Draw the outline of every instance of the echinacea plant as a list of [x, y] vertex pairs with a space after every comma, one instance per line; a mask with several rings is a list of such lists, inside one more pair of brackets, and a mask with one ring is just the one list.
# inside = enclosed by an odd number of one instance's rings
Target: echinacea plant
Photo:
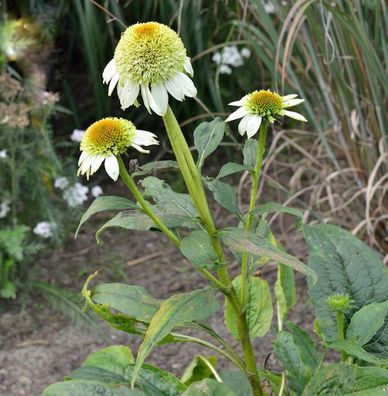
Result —
[[[205, 159], [216, 150], [223, 139], [225, 124], [220, 118], [200, 124], [193, 134], [197, 156], [195, 160], [172, 110], [168, 105], [168, 93], [179, 101], [196, 95], [194, 84], [186, 74], [192, 75], [192, 69], [181, 39], [168, 27], [155, 22], [131, 25], [122, 36], [112, 60], [103, 72], [104, 81], [109, 83], [109, 95], [116, 86], [123, 110], [134, 104], [140, 92], [146, 109], [162, 116], [168, 137], [176, 158], [173, 168], [179, 168], [189, 194], [176, 193], [165, 181], [153, 176], [144, 177], [139, 184], [134, 179], [172, 163], [160, 161], [140, 166], [140, 171], [129, 171], [124, 157], [129, 149], [146, 152], [142, 147], [158, 144], [155, 134], [137, 129], [130, 121], [122, 118], [107, 118], [90, 125], [81, 141], [80, 174], [93, 175], [104, 161], [106, 172], [114, 181], [120, 176], [135, 200], [113, 196], [98, 196], [82, 217], [79, 227], [96, 212], [118, 210], [118, 214], [97, 231], [97, 241], [108, 227], [163, 232], [209, 283], [209, 287], [174, 295], [164, 300], [154, 299], [144, 287], [122, 284], [101, 284], [89, 289], [97, 274], [90, 275], [82, 290], [87, 306], [113, 327], [143, 339], [135, 359], [127, 346], [112, 346], [91, 354], [81, 367], [66, 377], [65, 381], [51, 385], [44, 392], [44, 396], [141, 395], [229, 396], [274, 394], [281, 395], [384, 395], [388, 386], [388, 279], [381, 259], [375, 252], [345, 230], [328, 224], [303, 225], [303, 212], [272, 202], [257, 204], [257, 194], [269, 126], [284, 116], [306, 122], [302, 115], [286, 109], [304, 102], [294, 94], [283, 96], [267, 90], [257, 90], [230, 104], [239, 107], [226, 121], [242, 118], [238, 128], [241, 135], [248, 134], [243, 151], [244, 163], [228, 163], [222, 166], [216, 178], [204, 177], [202, 171]], [[161, 343], [194, 342], [226, 358], [236, 367], [236, 371], [218, 371], [214, 358], [198, 355], [180, 380], [172, 374], [144, 363], [151, 350]], [[287, 321], [288, 312], [296, 303], [294, 270], [307, 275], [309, 295], [315, 311], [316, 341], [322, 346], [319, 352], [310, 336], [296, 324]], [[296, 217], [295, 232], [303, 232], [309, 253], [308, 265], [284, 250], [270, 227], [268, 216], [277, 212]], [[256, 348], [260, 349], [260, 342], [254, 345], [252, 341], [266, 335], [271, 327], [275, 335], [274, 352], [282, 368], [273, 371], [257, 366]], [[246, 213], [238, 206], [234, 188], [221, 179], [238, 172], [248, 172], [251, 178], [250, 204]], [[225, 324], [229, 332], [239, 343], [241, 348], [237, 349], [214, 329], [208, 320], [219, 308], [218, 296], [224, 296]], [[205, 187], [213, 194], [215, 201], [234, 216], [234, 227], [218, 228], [209, 205]], [[278, 273], [274, 289], [256, 270], [269, 264]], [[231, 277], [229, 249], [240, 264], [240, 274]], [[193, 329], [208, 335], [206, 339], [192, 335]], [[329, 349], [331, 364], [324, 362]], [[273, 304], [276, 308], [275, 322]]]

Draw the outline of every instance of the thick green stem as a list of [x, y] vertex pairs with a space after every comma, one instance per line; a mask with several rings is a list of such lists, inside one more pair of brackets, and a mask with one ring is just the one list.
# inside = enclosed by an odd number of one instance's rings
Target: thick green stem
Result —
[[[255, 169], [252, 173], [252, 183], [250, 199], [250, 203], [248, 213], [245, 225], [245, 230], [251, 231], [252, 224], [254, 216], [252, 214], [253, 209], [255, 208], [262, 167], [262, 163], [264, 154], [268, 127], [267, 123], [263, 121], [260, 128], [259, 133], [259, 138]], [[242, 271], [241, 296], [241, 300], [244, 307], [246, 307], [247, 302], [248, 290], [248, 266], [249, 254], [245, 252], [242, 257]]]
[[[344, 316], [344, 312], [340, 311], [336, 313], [337, 324], [338, 334], [339, 341], [344, 341], [344, 321], [345, 317]], [[345, 351], [342, 350], [341, 353], [341, 362], [345, 362], [347, 360], [348, 356]]]

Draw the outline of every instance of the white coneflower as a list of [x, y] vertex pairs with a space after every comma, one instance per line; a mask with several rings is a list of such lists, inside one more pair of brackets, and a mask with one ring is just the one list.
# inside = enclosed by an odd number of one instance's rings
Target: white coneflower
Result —
[[145, 106], [149, 112], [153, 111], [159, 115], [165, 115], [168, 107], [168, 93], [178, 100], [183, 101], [185, 96], [194, 97], [197, 91], [192, 81], [187, 75], [193, 76], [193, 70], [189, 58], [186, 54], [186, 50], [179, 36], [167, 26], [156, 22], [148, 22], [133, 25], [127, 28], [123, 34], [115, 50], [114, 57], [106, 66], [102, 74], [104, 83], [109, 83], [108, 93], [110, 96], [116, 86], [121, 105], [123, 110], [134, 104], [140, 92]]
[[227, 122], [242, 118], [238, 127], [239, 132], [242, 136], [246, 132], [249, 138], [256, 134], [259, 129], [262, 122], [274, 123], [279, 116], [287, 116], [296, 120], [307, 122], [306, 118], [300, 114], [286, 109], [290, 107], [295, 106], [304, 102], [304, 99], [297, 99], [298, 95], [294, 94], [283, 96], [283, 97], [269, 90], [262, 90], [258, 91], [255, 91], [245, 96], [238, 101], [229, 103], [229, 105], [240, 107], [226, 119]]
[[53, 236], [53, 229], [57, 226], [55, 225], [57, 224], [44, 221], [42, 222], [40, 222], [34, 227], [33, 232], [38, 236], [45, 239], [49, 238]]
[[109, 117], [100, 120], [92, 124], [86, 131], [80, 145], [81, 153], [78, 164], [79, 166], [78, 174], [86, 174], [87, 178], [98, 170], [104, 161], [105, 169], [108, 174], [113, 180], [117, 180], [119, 173], [119, 165], [116, 156], [123, 154], [131, 147], [143, 153], [149, 153], [149, 151], [142, 148], [141, 146], [157, 145], [156, 135], [150, 132], [142, 130], [137, 130], [134, 124], [128, 120], [121, 118]]

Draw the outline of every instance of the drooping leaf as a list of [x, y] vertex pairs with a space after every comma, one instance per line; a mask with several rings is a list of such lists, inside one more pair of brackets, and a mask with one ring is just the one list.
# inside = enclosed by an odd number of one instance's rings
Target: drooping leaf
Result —
[[228, 386], [222, 383], [216, 381], [212, 379], [204, 379], [204, 380], [191, 384], [187, 390], [181, 396], [238, 396]]
[[136, 209], [137, 205], [133, 202], [124, 197], [116, 196], [102, 196], [96, 198], [82, 216], [76, 231], [75, 236], [77, 237], [79, 231], [82, 225], [93, 215], [103, 211], [123, 210], [132, 209]]
[[[246, 314], [248, 325], [249, 334], [253, 338], [264, 336], [268, 331], [270, 327], [273, 315], [272, 299], [268, 283], [266, 281], [256, 277], [250, 277], [248, 280], [248, 293], [246, 310]], [[228, 300], [225, 301], [225, 322], [228, 329], [235, 338], [239, 339], [237, 327], [232, 307]], [[238, 295], [241, 293], [241, 274], [233, 280], [233, 285]]]
[[[317, 273], [318, 281], [314, 284], [308, 282], [310, 294], [316, 316], [327, 341], [329, 342], [338, 340], [335, 313], [330, 310], [327, 304], [327, 297], [336, 293], [348, 294], [352, 301], [352, 305], [346, 313], [345, 331], [352, 316], [364, 306], [376, 302], [383, 302], [388, 300], [388, 277], [385, 271], [384, 265], [378, 254], [350, 233], [338, 227], [325, 224], [313, 226], [303, 226], [305, 236], [309, 252], [308, 266]], [[367, 351], [383, 357], [388, 355], [388, 319], [365, 347]]]
[[220, 170], [219, 173], [216, 178], [219, 179], [235, 173], [242, 172], [246, 170], [249, 170], [250, 168], [244, 165], [236, 163], [230, 162], [225, 164], [224, 164]]
[[272, 245], [271, 242], [261, 236], [248, 233], [244, 230], [238, 228], [228, 227], [220, 230], [218, 234], [224, 244], [232, 250], [240, 252], [247, 252], [256, 256], [267, 257], [278, 263], [281, 263], [290, 267], [298, 271], [308, 275], [312, 278], [312, 284], [316, 279], [316, 273], [295, 257]]
[[214, 152], [221, 142], [224, 135], [225, 125], [224, 121], [219, 118], [217, 118], [210, 122], [203, 122], [195, 129], [194, 134], [194, 142], [196, 149], [197, 147], [198, 155], [197, 165], [199, 169], [201, 169], [205, 159], [207, 157]]
[[201, 289], [188, 293], [183, 293], [175, 295], [164, 301], [160, 308], [154, 316], [147, 330], [144, 340], [139, 349], [136, 362], [134, 380], [144, 361], [154, 346], [171, 332], [174, 327], [187, 323], [204, 320], [214, 313], [218, 308], [218, 302], [215, 296], [215, 291], [211, 289]]
[[141, 169], [131, 174], [132, 177], [136, 177], [145, 175], [160, 171], [163, 171], [171, 169], [178, 169], [179, 167], [177, 162], [172, 160], [163, 160], [159, 161], [156, 161], [150, 162], [139, 167]]
[[185, 370], [180, 380], [183, 383], [188, 386], [194, 382], [199, 381], [206, 378], [214, 378], [213, 374], [217, 363], [217, 358], [214, 356], [210, 356], [206, 357], [201, 355], [196, 355], [193, 359], [189, 365]]
[[216, 268], [218, 263], [217, 255], [213, 249], [210, 237], [207, 233], [201, 230], [195, 230], [181, 241], [180, 249], [183, 255], [191, 262], [195, 265], [201, 268], [212, 269]]
[[346, 339], [353, 340], [361, 346], [367, 344], [383, 325], [387, 316], [388, 308], [388, 301], [380, 303], [375, 303], [369, 304], [363, 307], [353, 315], [346, 333]]
[[388, 370], [374, 367], [362, 367], [340, 363], [341, 364], [331, 364], [320, 369], [303, 391], [302, 396], [326, 396], [337, 395], [346, 396], [350, 395], [365, 396], [384, 396], [386, 393], [386, 389], [388, 382]]
[[150, 176], [142, 180], [142, 186], [144, 187], [146, 195], [151, 196], [155, 201], [163, 210], [174, 213], [177, 215], [193, 217], [197, 217], [198, 215], [190, 195], [174, 192], [166, 182], [155, 177]]
[[129, 285], [117, 283], [111, 283], [109, 284], [99, 284], [91, 290], [90, 296], [93, 301], [98, 304], [106, 305], [135, 319], [142, 322], [149, 323], [162, 304], [162, 300], [154, 299], [145, 288], [135, 285]]
[[267, 203], [256, 207], [252, 210], [252, 214], [261, 216], [265, 214], [276, 212], [284, 213], [292, 215], [302, 220], [303, 218], [303, 213], [298, 209], [285, 206], [275, 202], [269, 202]]
[[254, 139], [247, 139], [244, 146], [243, 151], [243, 155], [244, 159], [243, 162], [246, 167], [250, 169], [254, 169], [256, 162], [258, 147], [258, 142]]
[[212, 191], [215, 199], [219, 204], [228, 210], [232, 213], [240, 217], [241, 213], [238, 207], [237, 197], [235, 189], [232, 186], [217, 179], [213, 179], [215, 180], [205, 182], [210, 191]]

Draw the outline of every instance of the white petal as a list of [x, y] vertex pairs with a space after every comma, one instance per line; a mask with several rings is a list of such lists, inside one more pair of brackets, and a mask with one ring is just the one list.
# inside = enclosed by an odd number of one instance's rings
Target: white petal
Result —
[[228, 105], [235, 106], [239, 106], [237, 107], [243, 106], [246, 101], [247, 95], [245, 96], [239, 100], [237, 101], [230, 102]]
[[254, 116], [248, 115], [246, 116], [244, 116], [239, 123], [238, 128], [239, 133], [242, 137], [246, 131], [247, 127], [247, 123], [250, 119], [250, 118]]
[[241, 118], [249, 114], [249, 112], [245, 107], [241, 107], [229, 115], [227, 119], [225, 121], [227, 122]]
[[146, 150], [136, 144], [132, 144], [132, 147], [136, 149], [138, 151], [142, 153], [144, 153], [148, 154], [151, 152], [148, 150]]
[[171, 79], [166, 81], [164, 84], [164, 85], [167, 90], [175, 99], [179, 101], [183, 101], [184, 97], [184, 95], [176, 81], [172, 78]]
[[112, 93], [119, 80], [119, 75], [115, 73], [110, 81], [108, 91], [108, 96], [111, 96]]
[[192, 77], [194, 74], [194, 72], [192, 66], [191, 61], [189, 57], [188, 58], [187, 56], [184, 64], [184, 68], [187, 73]]
[[246, 130], [247, 128], [247, 134], [248, 138], [250, 138], [255, 135], [258, 131], [260, 127], [262, 121], [262, 117], [257, 116], [253, 116], [247, 123]]
[[168, 105], [168, 95], [167, 91], [165, 87], [162, 83], [158, 84], [155, 84], [151, 86], [151, 93], [158, 107], [161, 111], [162, 115], [165, 115], [167, 111]]
[[85, 151], [82, 151], [80, 156], [79, 158], [78, 165], [80, 165], [88, 155]]
[[112, 79], [113, 75], [117, 73], [116, 67], [115, 66], [114, 59], [112, 59], [106, 66], [102, 74], [104, 84], [105, 83], [107, 83]]
[[105, 169], [109, 176], [115, 181], [116, 181], [119, 175], [119, 165], [116, 157], [114, 156], [116, 155], [112, 155], [106, 158], [104, 163]]
[[283, 109], [282, 114], [296, 120], [301, 121], [307, 122], [307, 119], [302, 115], [296, 112], [285, 110], [284, 111]]
[[140, 88], [139, 84], [133, 82], [127, 81], [126, 81], [123, 87], [119, 88], [118, 89], [118, 94], [120, 101], [122, 111], [123, 110], [124, 110], [132, 105], [135, 101], [138, 96], [140, 89]]
[[298, 105], [304, 102], [306, 100], [302, 99], [292, 99], [283, 102], [283, 107], [286, 108]]
[[296, 98], [298, 95], [296, 94], [290, 94], [282, 97], [283, 101], [285, 101]]
[[156, 135], [150, 132], [142, 130], [136, 130], [134, 140], [133, 138], [133, 143], [137, 145], [143, 145], [147, 146], [152, 145], [156, 145], [160, 143], [156, 140]]
[[183, 95], [190, 97], [195, 97], [197, 94], [197, 90], [193, 82], [188, 76], [183, 73], [179, 72], [178, 74], [173, 77], [178, 85]]
[[90, 170], [90, 174], [92, 175], [98, 170], [105, 158], [103, 155], [96, 155], [91, 162]]
[[163, 114], [162, 113], [155, 101], [147, 84], [141, 84], [141, 92], [144, 104], [147, 109], [149, 113], [151, 113], [151, 109], [157, 114], [161, 116]]

